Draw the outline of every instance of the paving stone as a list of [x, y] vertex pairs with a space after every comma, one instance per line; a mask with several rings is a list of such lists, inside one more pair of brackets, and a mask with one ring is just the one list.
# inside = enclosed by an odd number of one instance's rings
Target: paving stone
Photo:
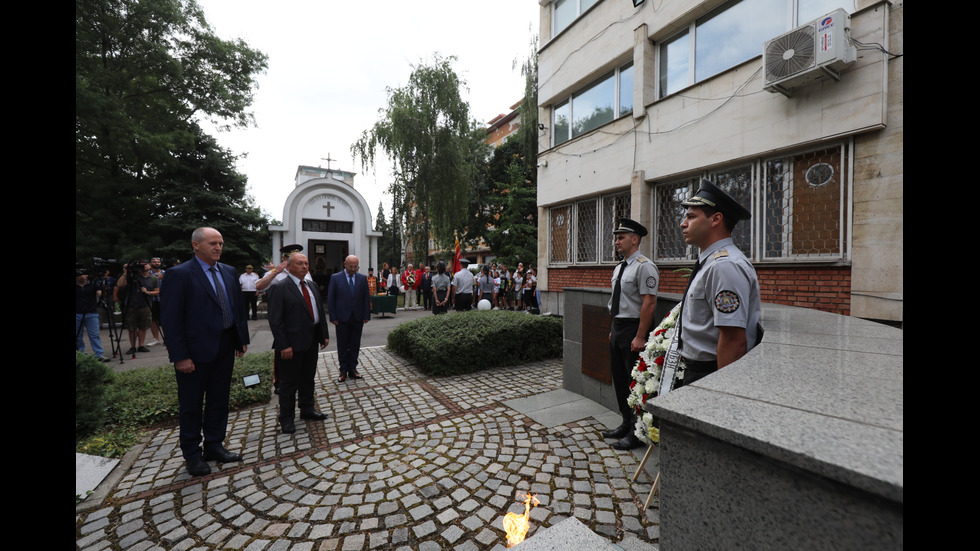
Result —
[[179, 449], [176, 426], [152, 430], [113, 492], [111, 505], [76, 514], [76, 548], [84, 551], [166, 549], [175, 551], [221, 548], [255, 551], [328, 551], [342, 549], [504, 549], [501, 515], [508, 510], [521, 511], [523, 492], [535, 493], [542, 504], [530, 510], [533, 531], [574, 515], [594, 529], [627, 532], [650, 544], [659, 539], [659, 510], [639, 511], [650, 483], [633, 484], [629, 479], [637, 463], [632, 454], [617, 455], [598, 434], [602, 427], [591, 417], [549, 429], [502, 405], [503, 401], [562, 388], [560, 360], [487, 370], [468, 375], [430, 378], [407, 361], [380, 347], [360, 351], [366, 380], [336, 384], [337, 352], [321, 353], [317, 373], [317, 407], [332, 417], [318, 425], [299, 421], [295, 435], [279, 434], [275, 402], [230, 413], [226, 446], [243, 454], [244, 462], [221, 466], [212, 479], [196, 481], [187, 474]]

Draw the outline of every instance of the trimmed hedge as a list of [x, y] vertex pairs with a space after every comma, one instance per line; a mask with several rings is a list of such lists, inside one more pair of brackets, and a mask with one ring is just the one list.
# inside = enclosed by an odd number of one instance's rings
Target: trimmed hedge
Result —
[[410, 359], [426, 373], [434, 375], [450, 375], [473, 372], [492, 367], [508, 366], [562, 356], [563, 340], [563, 324], [562, 319], [503, 310], [481, 311], [475, 310], [467, 312], [453, 312], [442, 315], [424, 317], [401, 324], [388, 334], [387, 347], [390, 351]]

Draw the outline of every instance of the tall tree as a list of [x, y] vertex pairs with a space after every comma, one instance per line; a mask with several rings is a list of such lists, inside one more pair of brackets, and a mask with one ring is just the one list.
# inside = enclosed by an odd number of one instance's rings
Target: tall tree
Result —
[[465, 85], [452, 68], [455, 57], [443, 58], [436, 53], [431, 63], [415, 66], [406, 86], [398, 88], [388, 88], [388, 106], [379, 111], [380, 119], [351, 146], [352, 155], [361, 159], [363, 168], [373, 167], [378, 154], [383, 153], [395, 163], [394, 180], [389, 189], [394, 199], [396, 214], [402, 220], [416, 258], [424, 261], [430, 236], [441, 246], [448, 246], [453, 242], [455, 233], [465, 229], [474, 167], [469, 161], [468, 140], [471, 124], [468, 105], [461, 97], [460, 88]]
[[[208, 120], [219, 125], [246, 126], [254, 120], [250, 112], [256, 75], [266, 69], [266, 56], [241, 41], [226, 41], [215, 36], [195, 0], [77, 0], [76, 5], [76, 255], [122, 256], [146, 240], [152, 217], [161, 210], [158, 202], [163, 194], [177, 202], [172, 174], [186, 169], [207, 157], [212, 171], [229, 176], [226, 183], [235, 183], [234, 197], [245, 189], [245, 179], [235, 173], [234, 158], [205, 137], [196, 121]], [[200, 202], [203, 212], [238, 204], [225, 199], [229, 188]], [[186, 251], [188, 234], [157, 236], [164, 240], [179, 240]], [[185, 221], [189, 225], [206, 222], [201, 218]], [[199, 156], [202, 146], [215, 154]], [[247, 202], [242, 204], [245, 216], [249, 215]], [[198, 192], [207, 195], [207, 185]], [[143, 249], [141, 256], [155, 252]]]
[[538, 221], [536, 187], [538, 134], [537, 81], [537, 38], [533, 36], [530, 46], [531, 54], [520, 65], [521, 72], [525, 79], [525, 94], [519, 106], [520, 126], [517, 133], [494, 151], [488, 164], [489, 202], [494, 218], [493, 224], [489, 225], [484, 238], [500, 261], [514, 265], [519, 262], [529, 265], [537, 261], [537, 233]]
[[[382, 233], [378, 243], [378, 259], [380, 263], [387, 262], [390, 264], [399, 264], [401, 259], [401, 237], [396, 225], [386, 220], [383, 205], [379, 201], [378, 213], [376, 220], [376, 230]], [[380, 276], [380, 266], [378, 273]], [[394, 219], [394, 212], [392, 216]]]
[[190, 257], [189, 238], [194, 228], [205, 225], [219, 229], [226, 244], [221, 260], [242, 269], [247, 264], [255, 264], [267, 259], [269, 253], [268, 220], [246, 192], [246, 178], [229, 167], [234, 165], [234, 155], [219, 146], [214, 138], [201, 132], [197, 138], [193, 149], [174, 152], [174, 162], [168, 164], [157, 178], [161, 185], [152, 190], [149, 197], [151, 209], [144, 233], [146, 245], [158, 256], [183, 260]]

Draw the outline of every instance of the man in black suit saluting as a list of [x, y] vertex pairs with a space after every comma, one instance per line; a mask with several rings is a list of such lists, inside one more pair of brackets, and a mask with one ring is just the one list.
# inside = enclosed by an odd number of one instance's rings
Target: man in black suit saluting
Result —
[[[161, 290], [161, 322], [166, 336], [169, 356], [175, 367], [179, 404], [180, 446], [189, 473], [195, 477], [211, 473], [207, 461], [214, 460], [222, 463], [242, 461], [241, 455], [225, 450], [223, 444], [226, 433], [230, 387], [234, 357], [244, 355], [249, 341], [246, 310], [239, 291], [238, 275], [232, 267], [218, 262], [223, 251], [223, 238], [215, 228], [201, 227], [192, 232], [191, 242], [195, 257], [170, 269]], [[203, 453], [201, 448], [203, 430]]]
[[309, 263], [306, 256], [297, 252], [290, 255], [286, 269], [287, 277], [271, 285], [268, 289], [268, 314], [270, 327], [274, 337], [280, 383], [279, 402], [279, 419], [282, 432], [287, 434], [295, 432], [294, 420], [297, 395], [301, 418], [305, 420], [323, 420], [328, 416], [316, 410], [314, 395], [315, 379], [318, 351], [326, 348], [329, 342], [329, 331], [318, 288], [307, 281], [306, 276], [309, 271]]

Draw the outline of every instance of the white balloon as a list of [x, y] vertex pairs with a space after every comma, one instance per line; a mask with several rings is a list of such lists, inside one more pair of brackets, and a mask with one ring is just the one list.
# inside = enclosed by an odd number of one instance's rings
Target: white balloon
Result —
[[478, 306], [478, 310], [491, 310], [491, 305], [490, 301], [486, 299], [483, 299], [479, 301]]

